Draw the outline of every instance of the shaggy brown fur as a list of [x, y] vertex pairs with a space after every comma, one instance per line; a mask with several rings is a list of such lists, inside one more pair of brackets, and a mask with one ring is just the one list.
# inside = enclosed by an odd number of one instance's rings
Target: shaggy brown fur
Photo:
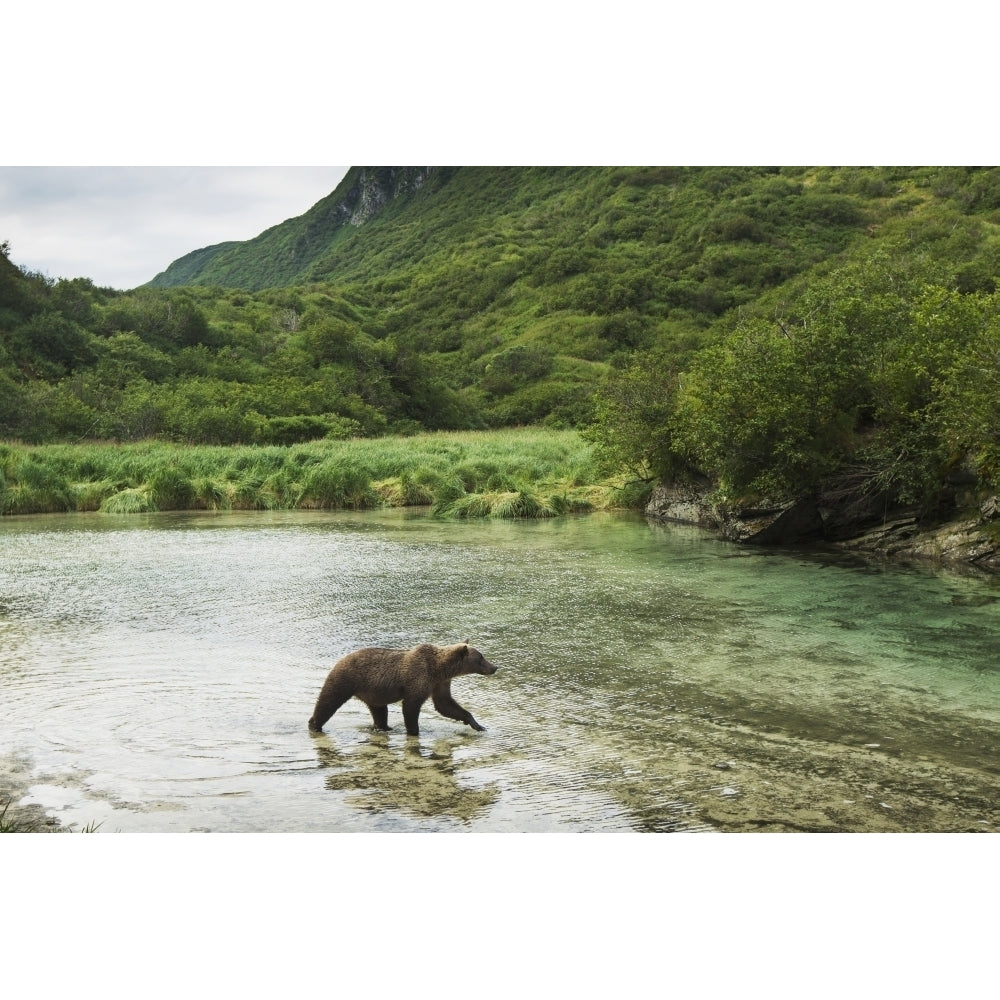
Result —
[[365, 648], [347, 654], [336, 663], [325, 681], [308, 724], [311, 730], [318, 731], [347, 700], [354, 696], [369, 706], [376, 729], [388, 730], [388, 705], [401, 701], [407, 734], [419, 736], [418, 717], [423, 704], [429, 697], [440, 714], [464, 723], [479, 731], [485, 730], [451, 695], [450, 682], [454, 677], [474, 673], [489, 675], [496, 672], [497, 667], [485, 659], [477, 649], [465, 643], [442, 647], [429, 644], [420, 644], [408, 650]]

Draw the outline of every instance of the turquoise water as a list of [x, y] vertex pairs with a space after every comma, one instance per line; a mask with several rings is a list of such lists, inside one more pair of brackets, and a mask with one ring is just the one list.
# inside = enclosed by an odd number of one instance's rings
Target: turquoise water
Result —
[[[26, 798], [68, 825], [102, 824], [101, 831], [458, 831], [995, 830], [1000, 824], [1000, 591], [981, 579], [847, 561], [823, 554], [768, 553], [734, 547], [696, 529], [652, 524], [636, 515], [596, 515], [542, 521], [443, 523], [419, 512], [164, 513], [118, 518], [100, 515], [6, 518], [0, 522], [0, 755], [29, 767], [31, 781]], [[407, 738], [398, 705], [390, 707], [391, 733], [376, 733], [365, 706], [351, 701], [315, 736], [305, 726], [325, 674], [340, 655], [361, 646], [468, 640], [501, 668], [495, 676], [459, 678], [453, 693], [488, 729], [480, 734], [423, 708], [420, 738]]]

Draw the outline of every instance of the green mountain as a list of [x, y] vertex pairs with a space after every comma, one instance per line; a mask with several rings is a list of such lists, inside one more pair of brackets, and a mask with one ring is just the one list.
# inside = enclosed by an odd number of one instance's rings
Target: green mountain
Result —
[[595, 270], [623, 279], [640, 266], [649, 272], [636, 288], [611, 293], [609, 306], [619, 299], [641, 304], [654, 298], [698, 312], [718, 313], [747, 296], [732, 285], [754, 291], [775, 284], [843, 248], [870, 225], [900, 209], [900, 201], [933, 181], [933, 171], [746, 168], [508, 168], [352, 167], [337, 189], [302, 215], [275, 226], [251, 240], [201, 248], [176, 261], [149, 283], [150, 287], [212, 285], [249, 290], [323, 282], [383, 281], [433, 271], [441, 264], [457, 265], [463, 275], [503, 262], [511, 279], [528, 274], [547, 283]]
[[1000, 270], [1000, 170], [950, 167], [353, 167], [336, 190], [305, 212], [247, 241], [202, 248], [175, 262], [146, 287], [120, 294], [79, 279], [55, 282], [17, 269], [5, 244], [0, 259], [0, 437], [44, 441], [86, 438], [285, 443], [316, 437], [526, 424], [585, 427], [596, 417], [601, 454], [644, 475], [690, 470], [736, 491], [802, 489], [846, 466], [916, 494], [977, 448], [977, 476], [1000, 470], [1000, 446], [993, 446], [988, 368], [996, 278]]
[[298, 284], [308, 282], [315, 262], [390, 205], [390, 217], [409, 194], [419, 189], [433, 169], [424, 167], [353, 167], [335, 190], [302, 215], [272, 227], [250, 241], [223, 243], [193, 251], [173, 263], [148, 283], [148, 287], [172, 287], [184, 285], [217, 285], [254, 290], [262, 288]]

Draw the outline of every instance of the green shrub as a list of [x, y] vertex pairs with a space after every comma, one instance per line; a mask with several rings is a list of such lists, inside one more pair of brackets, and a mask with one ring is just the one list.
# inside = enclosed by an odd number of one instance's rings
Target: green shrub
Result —
[[563, 496], [557, 494], [547, 495], [525, 488], [521, 489], [475, 493], [461, 493], [444, 502], [438, 500], [433, 509], [434, 516], [446, 518], [490, 518], [505, 519], [550, 517], [567, 511], [569, 505]]
[[53, 467], [43, 463], [30, 456], [26, 456], [17, 461], [8, 463], [5, 487], [2, 492], [3, 513], [45, 513], [68, 512], [75, 509], [75, 493], [69, 483]]
[[74, 509], [78, 511], [98, 511], [105, 500], [118, 491], [118, 484], [110, 480], [93, 481], [73, 484], [74, 503]]
[[332, 429], [330, 424], [325, 418], [310, 416], [296, 416], [294, 417], [275, 417], [268, 419], [263, 434], [263, 439], [274, 444], [287, 445], [322, 438], [328, 435]]
[[400, 495], [400, 506], [421, 506], [433, 504], [434, 499], [434, 493], [430, 482], [405, 470], [399, 477]]

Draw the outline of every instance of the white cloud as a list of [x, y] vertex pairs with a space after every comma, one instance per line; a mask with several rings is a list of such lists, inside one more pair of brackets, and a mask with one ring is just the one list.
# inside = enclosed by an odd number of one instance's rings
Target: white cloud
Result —
[[11, 243], [11, 258], [17, 265], [57, 278], [88, 277], [99, 285], [130, 289], [149, 280], [186, 252], [225, 241], [250, 239], [271, 226], [303, 213], [337, 186], [348, 167], [19, 167], [0, 167], [0, 239]]

